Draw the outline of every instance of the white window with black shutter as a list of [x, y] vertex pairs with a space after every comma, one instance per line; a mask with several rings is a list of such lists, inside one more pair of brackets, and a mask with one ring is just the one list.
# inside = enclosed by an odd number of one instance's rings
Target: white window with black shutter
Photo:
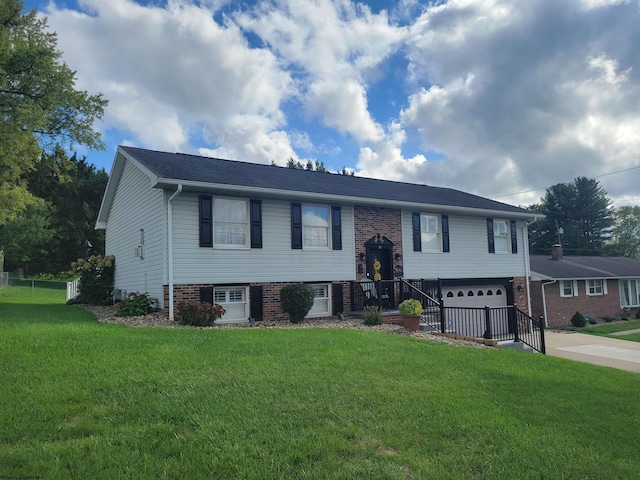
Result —
[[487, 218], [487, 229], [488, 251], [490, 253], [503, 254], [517, 254], [518, 250], [517, 245], [517, 225], [515, 220], [510, 220]]
[[340, 206], [313, 205], [309, 204], [291, 203], [291, 249], [326, 250], [342, 250], [342, 235], [341, 230], [342, 226], [341, 211]]
[[202, 195], [199, 198], [199, 246], [204, 247], [225, 248], [229, 249], [262, 248], [262, 205], [260, 200], [251, 200], [232, 198], [225, 198]]
[[412, 223], [414, 251], [430, 253], [450, 252], [450, 247], [449, 220], [447, 215], [442, 215], [427, 213], [414, 212], [412, 215]]

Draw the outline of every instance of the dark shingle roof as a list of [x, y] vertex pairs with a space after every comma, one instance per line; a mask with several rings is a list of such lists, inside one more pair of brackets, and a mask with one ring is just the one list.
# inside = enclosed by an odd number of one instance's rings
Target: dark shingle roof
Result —
[[404, 202], [409, 202], [496, 211], [524, 215], [530, 217], [535, 216], [534, 212], [453, 189], [359, 177], [323, 173], [259, 164], [211, 158], [185, 154], [161, 152], [131, 147], [119, 147], [160, 179], [190, 182], [199, 182], [302, 192]]
[[551, 256], [537, 255], [531, 255], [530, 260], [530, 267], [532, 272], [547, 277], [554, 279], [608, 278], [635, 277], [640, 278], [640, 261], [625, 257], [570, 256], [566, 256], [561, 260], [552, 260]]

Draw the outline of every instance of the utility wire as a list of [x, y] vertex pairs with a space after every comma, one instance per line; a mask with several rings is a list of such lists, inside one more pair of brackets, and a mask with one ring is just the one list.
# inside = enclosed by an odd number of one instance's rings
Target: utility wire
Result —
[[[533, 192], [545, 189], [549, 187], [541, 187], [524, 191], [506, 194], [496, 195], [491, 198], [498, 198], [511, 196], [516, 195]], [[625, 169], [607, 173], [591, 177], [589, 178], [599, 178], [615, 174], [621, 173], [632, 170], [640, 168], [640, 165], [636, 166]], [[563, 183], [568, 183], [567, 181]]]

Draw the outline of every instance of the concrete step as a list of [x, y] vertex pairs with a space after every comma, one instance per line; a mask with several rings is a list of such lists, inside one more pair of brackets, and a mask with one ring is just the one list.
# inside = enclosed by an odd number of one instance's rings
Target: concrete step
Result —
[[535, 351], [531, 347], [527, 345], [522, 342], [516, 342], [512, 340], [505, 341], [501, 341], [497, 344], [502, 348], [508, 348], [517, 350], [529, 353], [533, 353]]

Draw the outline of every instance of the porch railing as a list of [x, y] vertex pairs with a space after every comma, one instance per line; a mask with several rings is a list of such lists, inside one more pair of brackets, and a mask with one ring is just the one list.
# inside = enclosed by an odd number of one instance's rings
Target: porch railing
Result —
[[358, 311], [369, 305], [377, 306], [382, 310], [396, 310], [400, 303], [409, 298], [415, 298], [421, 301], [424, 308], [421, 322], [426, 328], [443, 333], [451, 333], [470, 337], [492, 339], [500, 341], [511, 340], [524, 343], [536, 351], [545, 354], [544, 322], [533, 318], [513, 305], [501, 307], [445, 307], [442, 301], [442, 290], [440, 281], [412, 280], [381, 281], [374, 282], [351, 282], [351, 299], [352, 311]]

